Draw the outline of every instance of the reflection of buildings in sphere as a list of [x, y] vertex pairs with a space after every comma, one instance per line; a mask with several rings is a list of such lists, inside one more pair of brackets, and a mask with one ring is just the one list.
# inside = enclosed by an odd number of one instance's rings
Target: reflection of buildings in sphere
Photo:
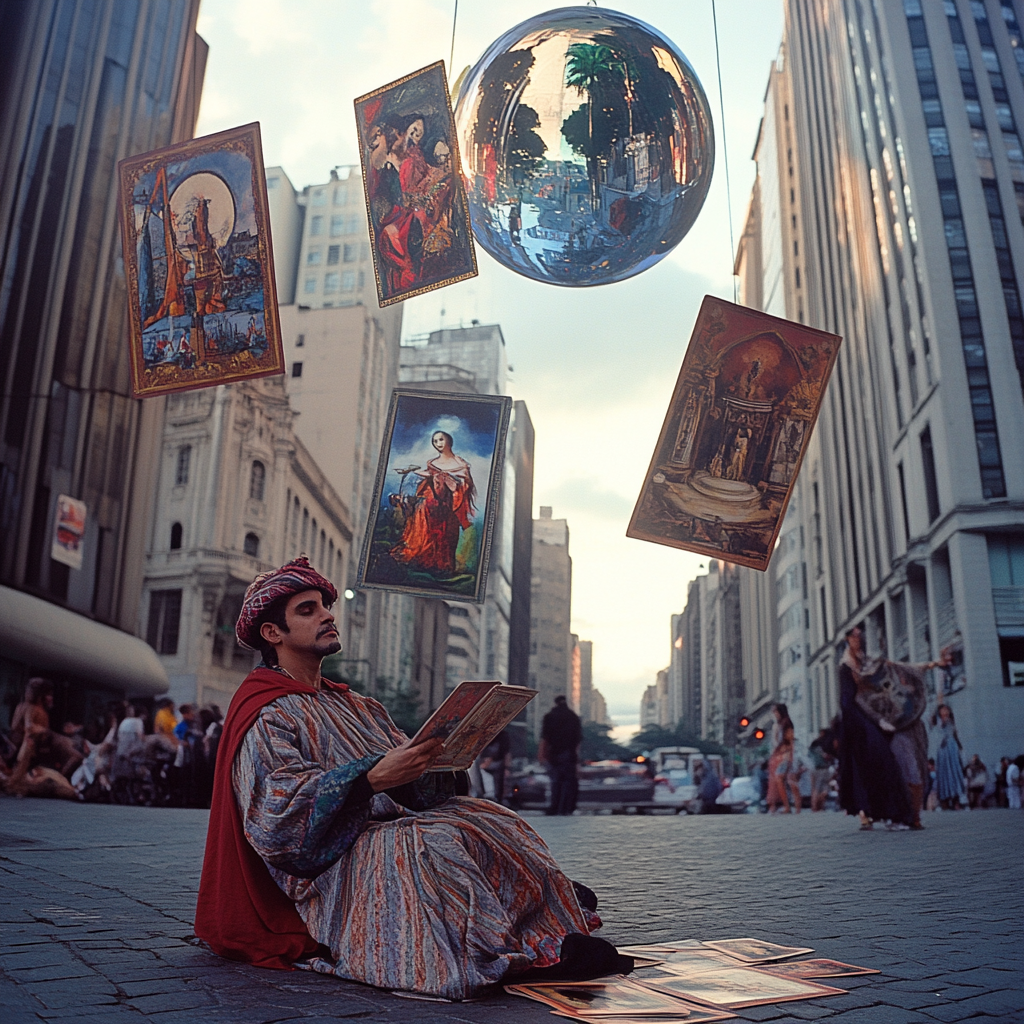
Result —
[[714, 146], [710, 112], [700, 83], [683, 55], [657, 31], [623, 14], [578, 8], [532, 18], [500, 38], [465, 77], [455, 114], [476, 239], [502, 264], [533, 279], [566, 285], [593, 285], [625, 279], [656, 263], [680, 241], [696, 219], [710, 184]]

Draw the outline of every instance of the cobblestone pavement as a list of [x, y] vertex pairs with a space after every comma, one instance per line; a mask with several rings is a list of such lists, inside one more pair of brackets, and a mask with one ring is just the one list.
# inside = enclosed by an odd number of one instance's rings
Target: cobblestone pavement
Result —
[[[858, 832], [854, 821], [839, 815], [670, 817], [586, 816], [567, 819], [530, 818], [570, 875], [592, 886], [600, 895], [605, 937], [620, 944], [673, 939], [753, 936], [813, 947], [817, 954], [879, 969], [880, 975], [835, 980], [846, 995], [739, 1011], [745, 1021], [828, 1021], [832, 1024], [927, 1024], [968, 1020], [1024, 1022], [1024, 877], [1024, 814], [1007, 810], [928, 814], [925, 833]], [[353, 1019], [418, 1024], [555, 1021], [543, 1006], [505, 995], [463, 1005], [413, 1001], [320, 975], [266, 971], [229, 963], [188, 944], [207, 818], [206, 811], [92, 806], [0, 797], [0, 1020], [5, 1024], [73, 1019], [73, 1024], [128, 1024], [148, 1018], [166, 1024], [267, 1024], [278, 1021], [324, 1022]]]

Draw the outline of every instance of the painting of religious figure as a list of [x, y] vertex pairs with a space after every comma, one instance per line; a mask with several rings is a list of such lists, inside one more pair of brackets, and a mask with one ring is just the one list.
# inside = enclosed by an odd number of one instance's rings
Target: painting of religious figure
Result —
[[707, 295], [702, 305], [647, 475], [626, 535], [687, 550], [762, 570], [767, 567], [842, 338]]
[[118, 164], [122, 241], [127, 282], [132, 388], [138, 398], [284, 373], [259, 123], [255, 123], [124, 160]]
[[477, 266], [455, 129], [443, 62], [438, 62], [354, 100], [370, 236], [380, 307], [478, 275]]
[[479, 602], [484, 600], [488, 564], [512, 402], [509, 397], [457, 395], [396, 388], [392, 397], [358, 575], [358, 585], [431, 597]]

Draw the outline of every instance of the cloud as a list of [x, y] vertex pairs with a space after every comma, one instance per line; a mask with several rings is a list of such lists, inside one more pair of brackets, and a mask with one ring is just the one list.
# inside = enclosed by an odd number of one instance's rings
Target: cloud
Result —
[[600, 517], [613, 517], [620, 521], [623, 516], [629, 516], [633, 506], [629, 499], [602, 486], [599, 479], [592, 477], [575, 477], [564, 480], [555, 487], [544, 492], [545, 502], [569, 513], [577, 511]]

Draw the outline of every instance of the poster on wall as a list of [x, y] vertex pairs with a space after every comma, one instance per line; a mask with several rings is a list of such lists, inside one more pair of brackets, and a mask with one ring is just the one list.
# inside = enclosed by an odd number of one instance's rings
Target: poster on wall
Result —
[[483, 602], [512, 401], [510, 397], [456, 395], [398, 388], [392, 395], [356, 585], [420, 596]]
[[127, 285], [132, 394], [146, 397], [284, 373], [264, 169], [259, 124], [251, 124], [123, 160], [118, 165], [121, 229]]
[[455, 129], [443, 61], [439, 61], [354, 100], [369, 228], [379, 305], [384, 306], [476, 276], [478, 271]]
[[83, 562], [83, 543], [86, 525], [87, 508], [84, 502], [62, 494], [57, 499], [54, 530], [51, 547], [51, 558], [76, 570], [81, 569]]
[[766, 570], [840, 345], [841, 337], [706, 295], [699, 312], [657, 445], [626, 536], [687, 550], [762, 570]]

